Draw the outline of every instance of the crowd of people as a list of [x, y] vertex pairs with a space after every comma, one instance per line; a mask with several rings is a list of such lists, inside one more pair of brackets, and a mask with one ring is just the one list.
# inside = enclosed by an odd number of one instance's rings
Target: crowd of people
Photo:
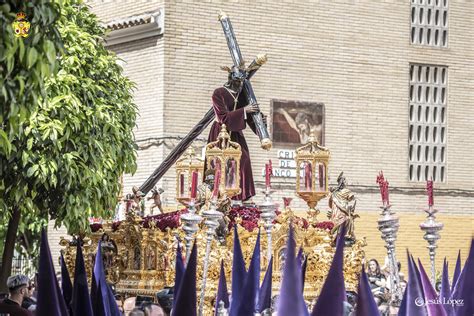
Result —
[[[357, 292], [346, 292], [343, 275], [344, 253], [344, 229], [338, 236], [334, 258], [319, 295], [310, 306], [305, 302], [302, 284], [305, 268], [304, 261], [300, 254], [296, 257], [292, 226], [287, 241], [284, 269], [279, 292], [276, 297], [272, 297], [272, 277], [265, 277], [261, 285], [256, 283], [260, 275], [259, 246], [257, 241], [249, 268], [246, 269], [237, 233], [235, 233], [234, 256], [232, 264], [232, 280], [245, 280], [243, 286], [234, 281], [228, 289], [225, 277], [224, 265], [222, 261], [219, 283], [214, 304], [217, 311], [237, 315], [276, 315], [280, 316], [293, 315], [313, 315], [341, 315], [345, 316], [360, 315], [374, 316], [385, 315], [472, 315], [474, 308], [472, 275], [474, 275], [474, 239], [463, 269], [458, 255], [451, 288], [447, 271], [447, 262], [443, 267], [443, 272], [441, 290], [434, 289], [420, 261], [416, 264], [412, 256], [408, 256], [408, 267], [409, 285], [403, 274], [398, 274], [400, 287], [406, 290], [399, 307], [391, 306], [390, 287], [391, 282], [387, 261], [382, 268], [375, 258], [367, 261], [367, 271], [362, 269], [359, 280]], [[66, 269], [62, 269], [62, 282], [58, 282], [58, 277], [55, 275], [45, 233], [43, 233], [40, 251], [39, 271], [33, 283], [26, 275], [14, 275], [8, 278], [7, 283], [9, 294], [0, 301], [0, 316], [36, 316], [96, 315], [125, 316], [197, 315], [196, 279], [197, 267], [197, 246], [193, 247], [186, 267], [177, 264], [175, 279], [177, 287], [166, 288], [157, 293], [155, 297], [141, 296], [122, 298], [106, 280], [102, 260], [100, 243], [97, 252], [91, 284], [89, 288], [81, 248], [77, 247], [76, 264], [73, 287], [69, 286], [70, 294], [64, 280], [71, 280]], [[438, 300], [442, 303], [426, 305], [418, 303], [421, 298], [425, 303]], [[178, 263], [183, 259], [178, 246], [176, 257]]]
[[[6, 314], [22, 316], [25, 315], [34, 315], [36, 308], [36, 289], [34, 281], [24, 275], [15, 275], [8, 278], [7, 285], [9, 289], [9, 294], [4, 294], [0, 303], [0, 316]], [[126, 316], [164, 316], [169, 315], [172, 307], [173, 287], [169, 287], [157, 293], [154, 303], [152, 298], [141, 296], [124, 298], [120, 295], [115, 296], [119, 310]], [[382, 268], [376, 259], [370, 259], [367, 264], [367, 274], [372, 293], [382, 315], [386, 314], [389, 310], [389, 304], [390, 276], [387, 261]], [[346, 311], [346, 315], [351, 315], [356, 299], [357, 293], [348, 292]], [[399, 272], [399, 278], [400, 284], [403, 292], [406, 287], [406, 280], [403, 274]], [[60, 273], [57, 277], [60, 285], [61, 284]], [[402, 267], [398, 263], [398, 271]], [[275, 301], [272, 305], [276, 305]]]
[[[0, 294], [0, 316], [34, 316], [36, 311], [36, 300], [37, 294], [34, 280], [25, 275], [17, 274], [9, 277], [7, 281], [7, 286], [10, 292]], [[120, 311], [125, 316], [169, 316], [171, 310], [173, 293], [172, 288], [166, 288], [157, 293], [154, 303], [153, 298], [140, 296], [134, 297], [129, 297], [125, 299], [120, 295], [114, 295]], [[57, 277], [59, 284], [61, 284], [61, 277], [59, 274]]]
[[[8, 277], [7, 286], [10, 293], [3, 293], [0, 297], [0, 316], [9, 315], [28, 316], [35, 315], [36, 305], [36, 292], [35, 281], [24, 275], [19, 274]], [[173, 287], [167, 287], [156, 294], [155, 302], [148, 297], [141, 296], [124, 298], [120, 295], [115, 296], [119, 310], [126, 316], [165, 316], [170, 315], [172, 306], [173, 291]], [[372, 293], [381, 315], [394, 312], [389, 310], [389, 305], [390, 297], [389, 293], [390, 287], [390, 275], [387, 262], [381, 267], [379, 263], [376, 259], [370, 259], [367, 264], [367, 275]], [[347, 292], [346, 315], [352, 315], [354, 310], [354, 306], [357, 299], [357, 294], [352, 292]], [[404, 275], [400, 271], [399, 280], [403, 295], [406, 288], [407, 282]], [[276, 300], [278, 296], [275, 296], [272, 306], [276, 308]], [[61, 283], [61, 275], [59, 273], [57, 277], [60, 285]], [[401, 268], [400, 262], [398, 262], [398, 272]]]

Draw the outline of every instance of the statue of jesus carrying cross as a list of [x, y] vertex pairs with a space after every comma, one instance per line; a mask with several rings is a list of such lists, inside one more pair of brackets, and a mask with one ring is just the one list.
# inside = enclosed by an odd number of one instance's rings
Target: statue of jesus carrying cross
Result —
[[242, 153], [240, 164], [240, 182], [241, 193], [232, 199], [236, 200], [246, 201], [255, 195], [255, 190], [248, 147], [243, 132], [247, 125], [251, 128], [254, 133], [259, 136], [263, 148], [267, 150], [271, 148], [271, 142], [269, 138], [266, 126], [266, 116], [261, 114], [260, 110], [251, 85], [249, 79], [266, 61], [266, 56], [259, 56], [250, 64], [248, 68], [244, 68], [244, 64], [229, 18], [225, 14], [221, 13], [219, 19], [222, 25], [234, 63], [232, 67], [223, 67], [221, 68], [228, 71], [228, 80], [223, 86], [216, 89], [213, 94], [212, 99], [213, 108], [216, 117], [210, 131], [208, 139], [208, 143], [216, 141], [220, 131], [222, 124], [226, 124], [232, 141], [239, 143], [241, 147]]

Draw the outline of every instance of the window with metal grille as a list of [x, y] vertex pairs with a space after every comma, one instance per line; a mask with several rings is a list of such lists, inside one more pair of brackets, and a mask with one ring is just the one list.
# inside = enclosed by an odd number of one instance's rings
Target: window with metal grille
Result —
[[411, 0], [411, 44], [422, 45], [437, 47], [448, 47], [448, 0]]
[[425, 181], [431, 179], [435, 181], [442, 182], [446, 182], [446, 147], [447, 133], [446, 129], [447, 115], [447, 75], [448, 68], [444, 66], [420, 64], [410, 64], [410, 86], [409, 95], [410, 99], [409, 110], [409, 175], [410, 181]]

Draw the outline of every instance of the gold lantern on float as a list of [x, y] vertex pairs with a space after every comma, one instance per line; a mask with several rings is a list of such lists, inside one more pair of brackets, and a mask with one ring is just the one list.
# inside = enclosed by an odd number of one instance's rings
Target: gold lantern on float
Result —
[[297, 167], [296, 172], [296, 194], [300, 197], [307, 203], [309, 208], [308, 215], [310, 224], [315, 224], [317, 221], [316, 217], [320, 213], [316, 208], [318, 202], [328, 195], [328, 165], [330, 156], [330, 152], [327, 148], [320, 146], [313, 133], [306, 144], [296, 149], [296, 163]]
[[230, 140], [230, 136], [226, 129], [226, 125], [222, 124], [220, 132], [216, 141], [209, 143], [206, 147], [206, 159], [207, 169], [221, 170], [220, 186], [219, 191], [221, 192], [225, 192], [229, 198], [238, 194], [241, 192], [240, 183], [240, 170], [241, 148], [239, 144]]
[[191, 195], [191, 189], [192, 175], [194, 171], [198, 171], [198, 179], [201, 179], [202, 177], [204, 166], [204, 161], [196, 156], [194, 150], [191, 146], [183, 156], [184, 157], [179, 158], [175, 165], [177, 177], [176, 186], [176, 199], [182, 204], [186, 206], [189, 203]]

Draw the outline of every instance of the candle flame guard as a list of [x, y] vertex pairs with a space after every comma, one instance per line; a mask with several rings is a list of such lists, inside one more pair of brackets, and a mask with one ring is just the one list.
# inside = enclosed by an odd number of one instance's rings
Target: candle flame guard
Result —
[[[309, 223], [313, 225], [317, 223], [317, 217], [319, 211], [316, 207], [319, 201], [328, 195], [328, 165], [330, 156], [330, 152], [327, 148], [320, 146], [313, 133], [309, 138], [306, 144], [296, 149], [296, 194], [305, 201], [309, 207], [308, 214]], [[302, 181], [304, 178], [304, 185], [302, 185]], [[302, 173], [302, 169], [304, 170], [304, 174]]]

